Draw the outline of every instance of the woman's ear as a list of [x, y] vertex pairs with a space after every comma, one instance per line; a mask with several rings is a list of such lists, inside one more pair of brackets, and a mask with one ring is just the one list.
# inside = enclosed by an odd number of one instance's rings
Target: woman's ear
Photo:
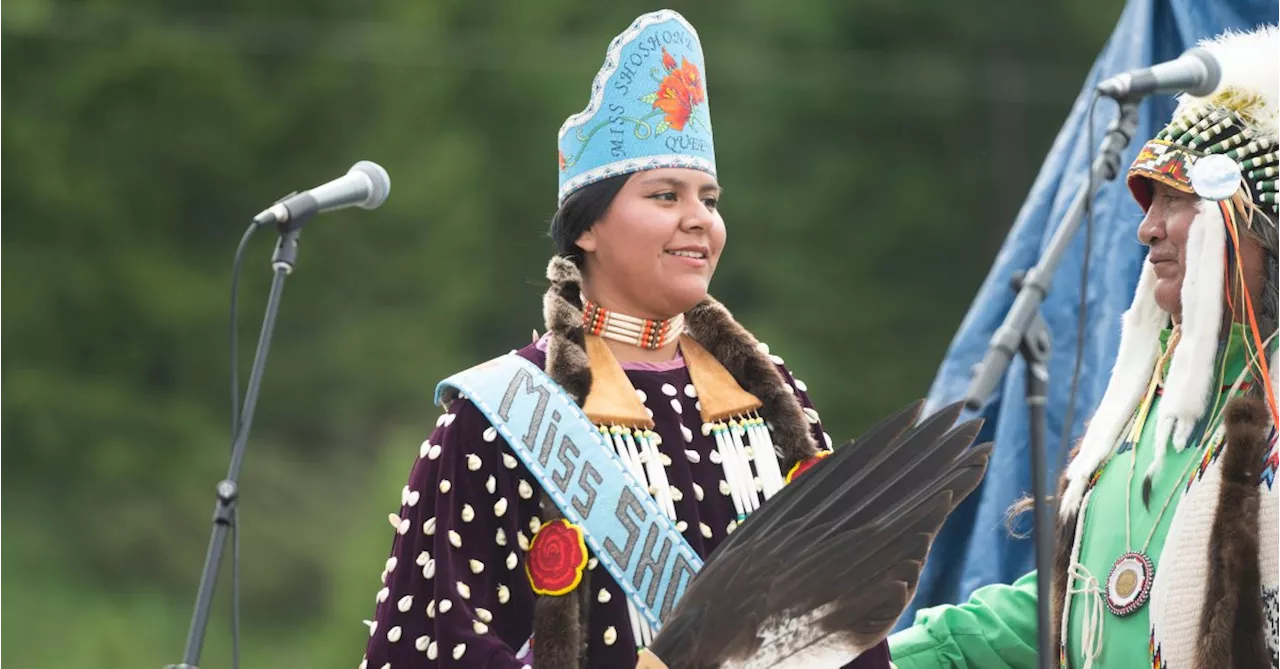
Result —
[[595, 226], [593, 225], [581, 234], [574, 244], [588, 254], [596, 250], [598, 241], [595, 232]]

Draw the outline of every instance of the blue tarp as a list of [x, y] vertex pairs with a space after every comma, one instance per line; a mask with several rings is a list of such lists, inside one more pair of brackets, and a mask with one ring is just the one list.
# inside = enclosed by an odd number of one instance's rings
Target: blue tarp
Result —
[[[981, 360], [994, 330], [1001, 324], [1015, 296], [1008, 283], [1012, 273], [1035, 265], [1062, 219], [1117, 108], [1110, 100], [1102, 100], [1095, 109], [1093, 145], [1089, 144], [1086, 124], [1091, 91], [1103, 77], [1175, 58], [1198, 41], [1229, 29], [1246, 30], [1280, 19], [1276, 0], [1129, 0], [1110, 39], [1094, 65], [971, 309], [961, 324], [930, 391], [927, 413], [964, 397], [972, 366]], [[979, 441], [994, 441], [995, 447], [986, 481], [955, 512], [936, 540], [912, 606], [898, 623], [909, 624], [918, 608], [963, 601], [979, 586], [1012, 581], [1035, 567], [1032, 540], [1012, 538], [1005, 525], [1006, 510], [1030, 490], [1027, 407], [1023, 398], [1026, 367], [1016, 358], [982, 414], [986, 421]], [[1103, 186], [1094, 202], [1095, 214], [1087, 289], [1085, 340], [1071, 440], [1078, 438], [1104, 391], [1119, 343], [1121, 315], [1130, 303], [1146, 250], [1135, 239], [1142, 212], [1129, 195], [1122, 176]], [[1060, 470], [1064, 454], [1060, 444], [1075, 357], [1085, 230], [1082, 225], [1058, 269], [1041, 312], [1052, 334], [1047, 446], [1048, 461]], [[1145, 140], [1153, 136], [1172, 114], [1175, 101], [1168, 96], [1148, 99], [1141, 107], [1138, 131], [1121, 159], [1126, 170]]]

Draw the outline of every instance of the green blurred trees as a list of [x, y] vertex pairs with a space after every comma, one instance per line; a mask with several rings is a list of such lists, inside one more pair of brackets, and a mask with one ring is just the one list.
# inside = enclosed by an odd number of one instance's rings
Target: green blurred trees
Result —
[[[227, 314], [231, 256], [248, 217], [283, 193], [327, 180], [361, 157], [383, 163], [394, 178], [392, 197], [380, 211], [328, 214], [304, 234], [299, 269], [288, 283], [242, 480], [242, 575], [246, 666], [349, 667], [358, 662], [390, 531], [385, 524], [419, 443], [435, 420], [430, 392], [443, 375], [525, 343], [536, 326], [555, 187], [554, 134], [563, 118], [581, 109], [608, 40], [650, 5], [517, 1], [337, 3], [239, 2], [217, 9], [167, 4], [22, 0], [7, 4], [4, 19], [3, 434], [6, 620], [4, 660], [31, 667], [152, 667], [179, 660], [207, 539], [213, 484], [225, 474], [229, 439]], [[923, 393], [1120, 5], [1094, 0], [1042, 7], [1016, 2], [747, 2], [729, 6], [695, 2], [681, 8], [702, 34], [731, 242], [713, 291], [808, 383], [835, 438], [846, 437], [882, 414]], [[262, 233], [248, 251], [241, 289], [242, 380], [247, 375], [269, 278], [270, 233]], [[218, 610], [202, 666], [226, 666], [228, 569], [224, 569]]]

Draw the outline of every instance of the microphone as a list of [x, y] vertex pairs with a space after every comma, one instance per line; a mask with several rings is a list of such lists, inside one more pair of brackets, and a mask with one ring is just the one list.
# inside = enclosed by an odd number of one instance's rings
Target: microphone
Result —
[[1151, 94], [1184, 91], [1195, 96], [1204, 96], [1214, 92], [1221, 78], [1221, 68], [1216, 58], [1206, 49], [1197, 47], [1186, 51], [1183, 55], [1174, 60], [1116, 75], [1101, 82], [1095, 90], [1102, 95], [1119, 100], [1141, 98]]
[[304, 192], [291, 195], [258, 214], [253, 220], [260, 226], [308, 218], [312, 215], [355, 205], [365, 209], [375, 209], [383, 204], [389, 195], [390, 181], [385, 169], [373, 162], [363, 160], [354, 164], [345, 175]]

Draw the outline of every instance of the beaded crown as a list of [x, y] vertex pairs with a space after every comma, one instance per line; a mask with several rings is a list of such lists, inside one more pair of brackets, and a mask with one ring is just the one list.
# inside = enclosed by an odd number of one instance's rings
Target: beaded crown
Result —
[[565, 120], [558, 134], [559, 173], [558, 206], [577, 189], [606, 178], [651, 169], [675, 167], [697, 169], [716, 176], [715, 157], [706, 86], [704, 58], [697, 33], [684, 17], [669, 9], [641, 15], [609, 44], [603, 65], [595, 77], [587, 108]]

